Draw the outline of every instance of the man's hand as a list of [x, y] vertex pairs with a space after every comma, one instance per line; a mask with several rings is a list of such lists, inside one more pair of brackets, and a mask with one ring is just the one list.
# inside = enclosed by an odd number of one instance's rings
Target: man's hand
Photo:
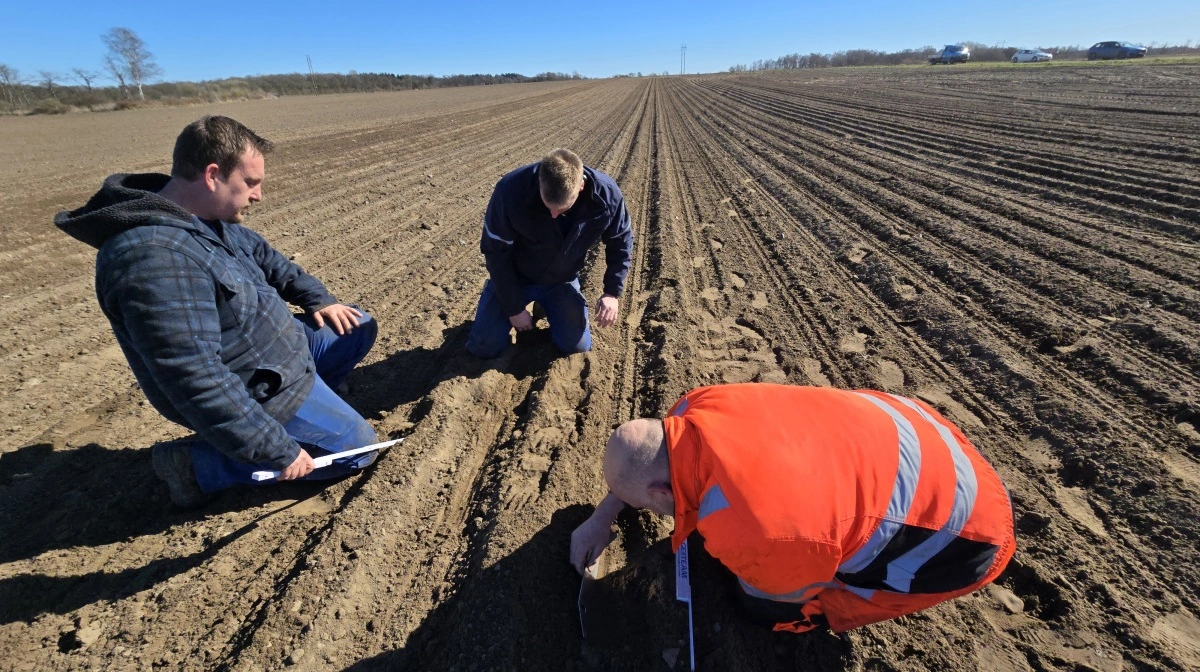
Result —
[[594, 515], [582, 524], [571, 535], [570, 559], [571, 563], [582, 576], [587, 567], [595, 561], [615, 537], [615, 533], [611, 529], [612, 521], [603, 516]]
[[617, 298], [607, 294], [602, 294], [595, 304], [596, 322], [599, 327], [607, 327], [613, 324], [616, 320], [619, 302]]
[[302, 448], [293, 463], [283, 470], [277, 480], [292, 480], [304, 477], [314, 470], [314, 463], [310, 455]]
[[571, 534], [570, 561], [580, 574], [583, 574], [587, 567], [596, 560], [615, 536], [611, 528], [618, 515], [625, 507], [625, 503], [614, 494], [610, 492], [597, 506], [592, 515]]
[[359, 325], [358, 318], [362, 317], [362, 313], [354, 308], [341, 304], [332, 304], [314, 312], [313, 317], [319, 329], [324, 327], [326, 323], [339, 335], [343, 335]]
[[510, 322], [515, 329], [519, 332], [530, 331], [533, 327], [533, 322], [531, 313], [527, 310], [523, 310], [522, 312], [509, 317]]

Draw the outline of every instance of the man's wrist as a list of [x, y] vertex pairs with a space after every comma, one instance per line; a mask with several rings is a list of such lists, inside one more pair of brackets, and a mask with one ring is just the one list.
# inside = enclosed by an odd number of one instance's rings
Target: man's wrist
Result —
[[626, 507], [626, 503], [610, 491], [597, 507], [594, 514], [608, 520], [610, 524], [615, 520], [622, 510]]
[[291, 439], [282, 456], [271, 461], [272, 466], [280, 470], [285, 469], [295, 462], [302, 450], [301, 446], [293, 439]]

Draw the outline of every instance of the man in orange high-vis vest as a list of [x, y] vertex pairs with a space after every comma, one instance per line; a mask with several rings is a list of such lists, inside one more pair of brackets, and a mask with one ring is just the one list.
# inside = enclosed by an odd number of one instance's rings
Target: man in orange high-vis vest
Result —
[[612, 523], [625, 504], [675, 517], [674, 550], [695, 530], [705, 538], [705, 548], [737, 577], [751, 616], [780, 630], [803, 632], [824, 624], [837, 633], [915, 612], [973, 591], [996, 579], [1014, 553], [1013, 515], [1009, 496], [997, 473], [956, 427], [923, 402], [879, 392], [761, 384], [740, 384], [694, 389], [677, 402], [665, 420], [641, 419], [622, 424], [605, 447], [604, 474], [611, 492], [572, 536], [571, 561], [581, 572], [610, 543]]

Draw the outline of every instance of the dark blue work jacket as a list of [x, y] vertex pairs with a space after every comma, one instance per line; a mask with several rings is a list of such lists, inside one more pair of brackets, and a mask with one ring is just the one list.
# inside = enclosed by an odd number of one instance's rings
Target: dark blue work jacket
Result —
[[554, 219], [540, 197], [537, 163], [521, 167], [507, 174], [497, 183], [486, 212], [481, 240], [481, 252], [505, 315], [516, 315], [524, 309], [521, 287], [528, 285], [548, 285], [569, 282], [577, 278], [589, 250], [601, 239], [605, 245], [606, 270], [603, 282], [603, 292], [619, 299], [630, 266], [633, 241], [629, 217], [621, 191], [611, 177], [589, 167], [584, 167], [585, 187], [572, 208]]

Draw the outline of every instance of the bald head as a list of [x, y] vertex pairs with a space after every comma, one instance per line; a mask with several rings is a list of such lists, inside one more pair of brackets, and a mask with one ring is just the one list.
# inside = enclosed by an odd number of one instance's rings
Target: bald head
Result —
[[637, 508], [645, 508], [661, 515], [674, 515], [673, 494], [670, 483], [670, 471], [662, 421], [657, 419], [639, 419], [622, 424], [613, 432], [606, 446], [604, 465], [604, 476], [611, 491], [624, 502]]

